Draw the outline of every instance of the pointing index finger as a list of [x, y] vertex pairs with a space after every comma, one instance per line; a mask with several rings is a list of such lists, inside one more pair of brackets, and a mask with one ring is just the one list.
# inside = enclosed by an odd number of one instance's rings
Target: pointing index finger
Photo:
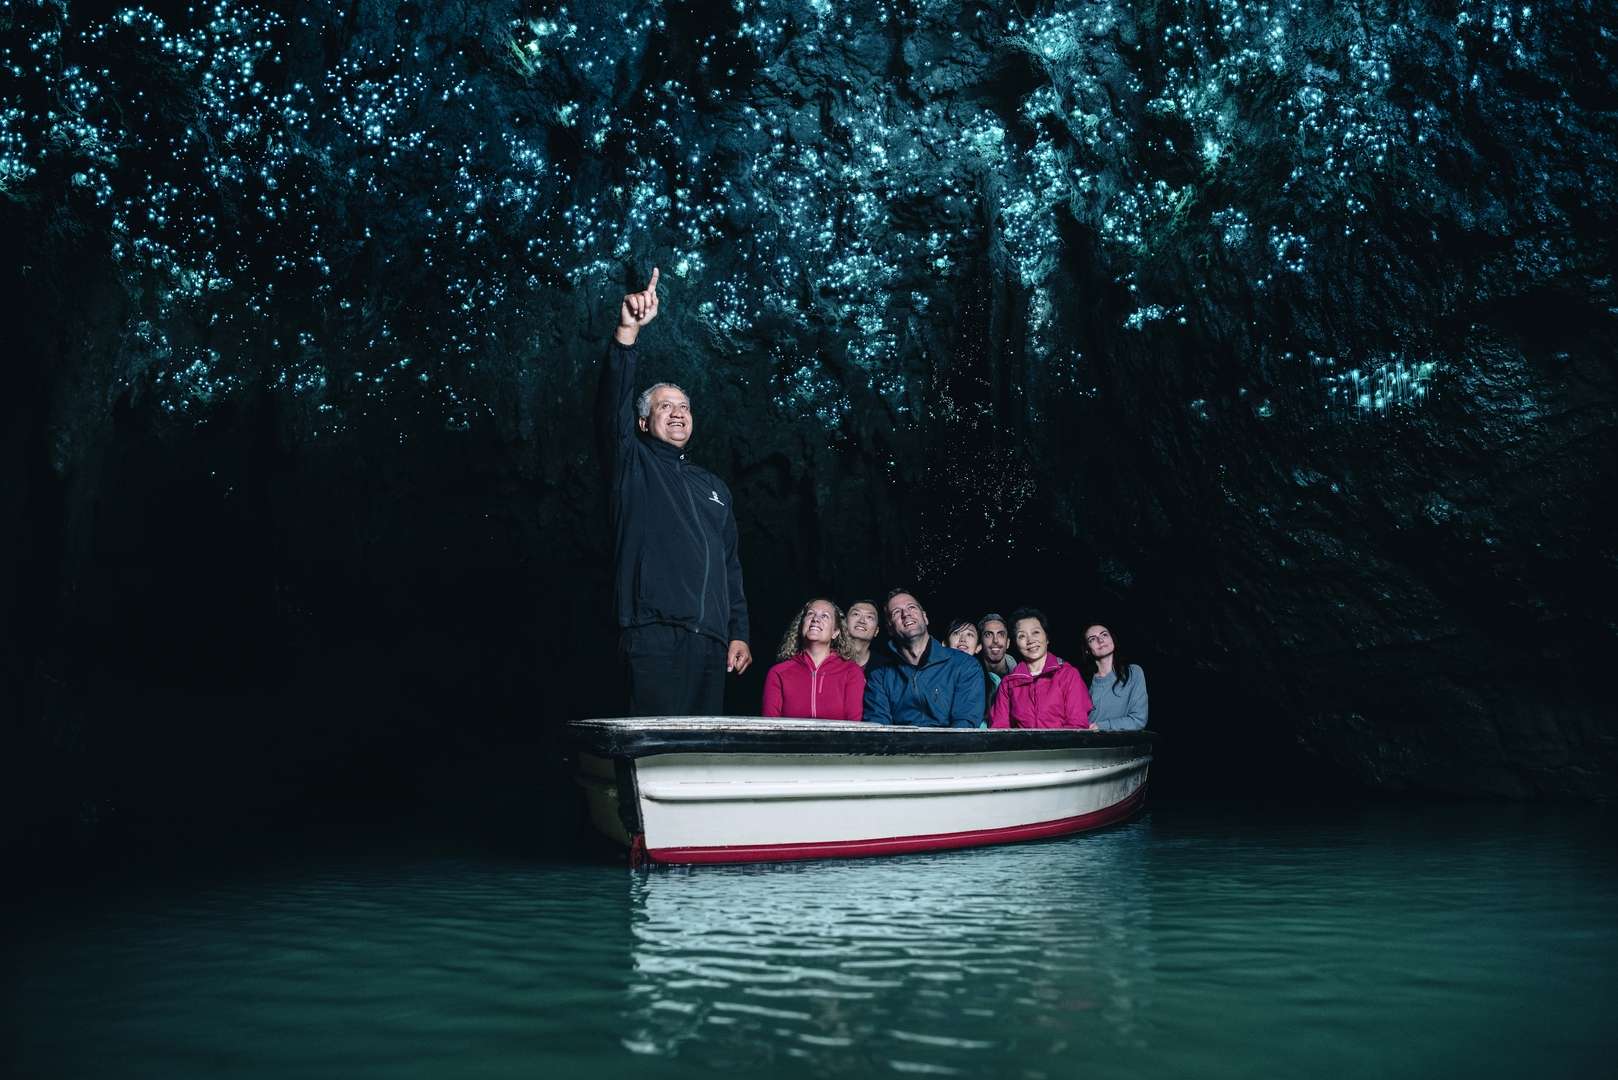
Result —
[[648, 286], [648, 290], [654, 293], [659, 279], [659, 269], [654, 266]]

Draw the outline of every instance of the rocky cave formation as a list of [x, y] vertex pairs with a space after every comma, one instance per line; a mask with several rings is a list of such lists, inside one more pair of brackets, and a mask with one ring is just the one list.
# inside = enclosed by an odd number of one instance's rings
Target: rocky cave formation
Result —
[[[942, 2], [316, 3], [129, 6], [20, 0], [0, 9], [0, 214], [11, 315], [4, 513], [18, 546], [6, 597], [15, 829], [97, 829], [122, 814], [246, 814], [345, 791], [420, 794], [441, 760], [545, 760], [558, 722], [613, 700], [605, 541], [588, 406], [618, 296], [661, 267], [664, 314], [643, 337], [646, 374], [684, 384], [697, 406], [696, 454], [734, 487], [760, 658], [803, 597], [826, 590], [843, 601], [910, 582], [937, 621], [1033, 601], [1053, 613], [1057, 651], [1075, 652], [1084, 622], [1107, 620], [1149, 672], [1168, 777], [1247, 790], [1302, 771], [1376, 789], [1530, 798], [1608, 798], [1618, 785], [1618, 734], [1603, 669], [1618, 643], [1618, 546], [1607, 510], [1617, 473], [1618, 29], [1601, 3], [1083, 2], [993, 5]], [[732, 710], [754, 711], [759, 671], [733, 685]]]

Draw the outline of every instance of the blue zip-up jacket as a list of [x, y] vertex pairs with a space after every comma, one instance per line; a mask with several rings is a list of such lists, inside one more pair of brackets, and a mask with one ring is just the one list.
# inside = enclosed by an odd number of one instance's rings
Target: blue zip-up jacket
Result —
[[864, 702], [864, 721], [874, 723], [919, 726], [977, 728], [983, 725], [986, 710], [983, 671], [976, 657], [948, 647], [932, 638], [920, 665], [911, 665], [891, 641], [886, 645], [894, 653], [894, 663], [867, 666]]
[[601, 459], [605, 468], [614, 551], [616, 617], [620, 629], [659, 623], [678, 626], [725, 643], [748, 640], [748, 617], [738, 552], [738, 537], [729, 488], [711, 472], [687, 461], [684, 452], [639, 430], [634, 406], [637, 351], [613, 342], [603, 368], [597, 403]]

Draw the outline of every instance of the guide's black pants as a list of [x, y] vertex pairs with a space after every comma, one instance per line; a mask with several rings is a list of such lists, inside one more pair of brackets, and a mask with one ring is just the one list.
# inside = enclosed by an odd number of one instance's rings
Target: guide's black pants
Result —
[[674, 626], [655, 624], [623, 629], [620, 640], [629, 694], [628, 714], [634, 716], [685, 715], [722, 715], [727, 646], [709, 637]]

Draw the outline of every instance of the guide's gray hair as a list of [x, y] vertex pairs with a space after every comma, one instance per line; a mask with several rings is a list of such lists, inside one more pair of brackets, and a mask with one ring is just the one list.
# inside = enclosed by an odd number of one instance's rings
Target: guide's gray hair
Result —
[[689, 400], [689, 394], [681, 387], [675, 384], [667, 382], [660, 382], [646, 388], [637, 398], [636, 407], [639, 418], [644, 419], [649, 417], [653, 395], [660, 389], [668, 388], [676, 390]]

